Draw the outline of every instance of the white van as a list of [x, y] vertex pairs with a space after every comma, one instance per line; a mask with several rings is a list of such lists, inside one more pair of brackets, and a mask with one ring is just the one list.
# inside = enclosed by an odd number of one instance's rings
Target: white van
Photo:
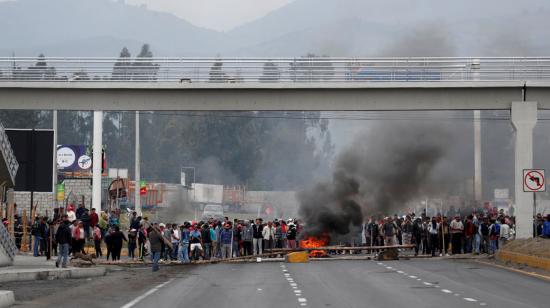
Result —
[[202, 218], [204, 220], [212, 219], [223, 220], [224, 218], [224, 213], [223, 208], [221, 205], [217, 204], [207, 204], [204, 208]]

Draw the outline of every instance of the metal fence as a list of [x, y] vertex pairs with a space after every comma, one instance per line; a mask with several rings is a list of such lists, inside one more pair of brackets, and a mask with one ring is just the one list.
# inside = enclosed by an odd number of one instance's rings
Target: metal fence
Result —
[[85, 57], [79, 58], [63, 57], [0, 57], [0, 81], [20, 81], [37, 82], [41, 81], [72, 82], [169, 82], [192, 83], [253, 83], [308, 82], [383, 82], [397, 81], [401, 82], [442, 81], [509, 81], [550, 80], [550, 57], [492, 58], [327, 58], [320, 57], [286, 58], [111, 58]]

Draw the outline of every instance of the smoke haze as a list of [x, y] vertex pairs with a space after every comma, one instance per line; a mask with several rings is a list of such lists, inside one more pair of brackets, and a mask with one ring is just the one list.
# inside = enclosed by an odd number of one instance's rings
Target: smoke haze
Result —
[[391, 123], [384, 122], [374, 126], [365, 134], [358, 136], [349, 148], [338, 155], [331, 182], [321, 183], [312, 188], [299, 194], [300, 208], [299, 212], [306, 224], [306, 232], [312, 234], [328, 233], [332, 235], [345, 235], [364, 221], [364, 214], [381, 213], [387, 214], [403, 209], [406, 203], [426, 193], [445, 190], [447, 174], [433, 174], [438, 164], [447, 154], [451, 147], [452, 133], [441, 125], [409, 122]]

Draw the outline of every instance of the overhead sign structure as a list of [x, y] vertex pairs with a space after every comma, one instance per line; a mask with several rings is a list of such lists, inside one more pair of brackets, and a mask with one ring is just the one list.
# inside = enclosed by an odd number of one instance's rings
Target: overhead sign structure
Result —
[[545, 173], [545, 169], [523, 169], [523, 186], [524, 192], [546, 192]]

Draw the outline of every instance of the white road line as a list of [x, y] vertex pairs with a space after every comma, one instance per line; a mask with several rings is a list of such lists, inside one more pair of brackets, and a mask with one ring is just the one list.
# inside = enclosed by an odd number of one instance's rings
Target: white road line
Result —
[[428, 282], [423, 282], [424, 285], [431, 286], [432, 284]]
[[402, 274], [404, 274], [404, 272], [399, 270], [398, 272], [397, 270], [397, 273]]
[[163, 287], [168, 284], [175, 280], [176, 279], [171, 279], [157, 286], [138, 297], [134, 299], [134, 300], [123, 306], [120, 308], [129, 308], [134, 306], [142, 300], [149, 296]]
[[483, 303], [480, 303], [481, 306], [486, 306], [488, 304], [481, 302]]
[[307, 302], [307, 299], [305, 298], [298, 298], [298, 302], [303, 303]]
[[417, 276], [411, 276], [413, 275], [409, 276], [409, 278], [413, 279], [417, 279]]
[[454, 293], [452, 291], [445, 289], [441, 289], [442, 292], [449, 294]]
[[300, 290], [294, 290], [294, 293], [302, 293], [302, 291]]
[[463, 299], [469, 302], [477, 302], [477, 300], [472, 298], [465, 298]]

